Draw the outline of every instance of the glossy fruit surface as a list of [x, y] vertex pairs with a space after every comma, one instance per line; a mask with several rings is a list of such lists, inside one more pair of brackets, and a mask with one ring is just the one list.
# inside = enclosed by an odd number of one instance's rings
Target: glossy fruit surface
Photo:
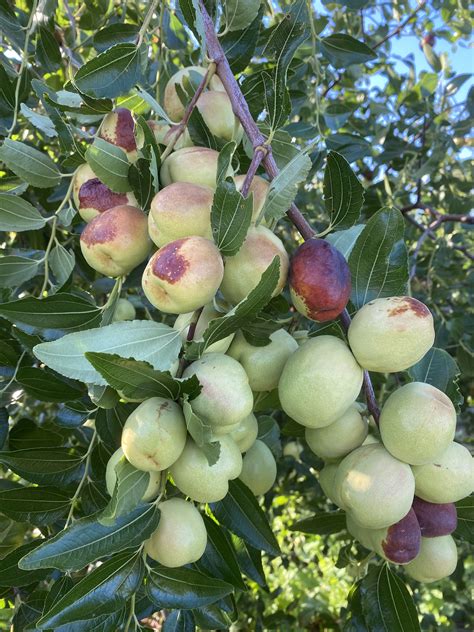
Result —
[[[212, 189], [216, 189], [216, 182], [218, 159], [219, 154], [215, 150], [203, 147], [189, 147], [181, 149], [175, 151], [164, 160], [160, 170], [160, 176], [162, 187], [167, 186], [175, 182], [186, 182], [209, 187]], [[226, 176], [233, 176], [233, 171], [230, 166]]]
[[312, 452], [323, 459], [328, 459], [341, 458], [362, 444], [367, 437], [368, 429], [368, 425], [366, 420], [362, 416], [355, 405], [351, 405], [348, 409], [339, 419], [329, 425], [322, 428], [307, 428], [305, 431], [305, 438]]
[[243, 462], [242, 471], [239, 478], [255, 495], [262, 495], [268, 492], [275, 482], [277, 473], [277, 467], [275, 459], [271, 451], [265, 443], [257, 439], [243, 457]]
[[135, 136], [135, 123], [131, 111], [125, 108], [117, 108], [105, 116], [100, 127], [100, 137], [109, 142], [121, 148], [127, 155], [130, 162], [135, 162], [138, 157], [137, 144]]
[[415, 496], [413, 503], [413, 508], [420, 526], [423, 537], [436, 537], [451, 534], [457, 528], [457, 511], [454, 503], [432, 503]]
[[[207, 72], [206, 68], [199, 66], [189, 66], [180, 70], [170, 78], [165, 88], [164, 95], [164, 107], [167, 113], [173, 121], [178, 122], [183, 118], [185, 112], [185, 108], [177, 91], [176, 85], [183, 87], [183, 79], [188, 78], [195, 90]], [[217, 75], [213, 75], [208, 86], [211, 90], [225, 91], [222, 83]]]
[[404, 567], [409, 576], [420, 582], [427, 583], [439, 580], [452, 574], [456, 569], [458, 557], [456, 545], [453, 538], [449, 535], [431, 538], [426, 538], [422, 537], [420, 551], [419, 555], [415, 559]]

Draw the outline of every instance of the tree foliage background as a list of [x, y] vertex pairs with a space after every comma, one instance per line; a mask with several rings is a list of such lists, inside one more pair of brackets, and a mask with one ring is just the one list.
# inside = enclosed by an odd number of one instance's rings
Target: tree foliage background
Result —
[[[97, 356], [84, 374], [69, 372], [65, 348], [55, 371], [34, 347], [103, 326], [102, 346], [90, 350], [106, 352], [114, 333], [106, 334], [119, 292], [131, 299], [144, 323], [169, 321], [144, 299], [137, 270], [120, 286], [97, 275], [85, 262], [78, 246], [82, 225], [70, 200], [71, 175], [85, 159], [102, 163], [104, 181], [115, 190], [133, 190], [145, 211], [158, 185], [159, 148], [147, 137], [140, 161], [123, 171], [120, 154], [108, 159], [93, 137], [103, 115], [118, 105], [131, 109], [144, 130], [146, 118], [162, 118], [162, 92], [170, 76], [183, 66], [206, 63], [202, 23], [197, 2], [123, 2], [108, 0], [35, 0], [31, 2], [0, 0], [0, 133], [4, 138], [1, 148], [0, 218], [2, 257], [0, 261], [0, 473], [0, 569], [1, 629], [98, 630], [140, 629], [154, 612], [166, 611], [165, 630], [215, 629], [344, 630], [452, 630], [473, 628], [469, 589], [474, 573], [468, 542], [472, 542], [472, 501], [461, 501], [457, 538], [461, 560], [453, 577], [428, 586], [408, 582], [399, 569], [371, 563], [344, 530], [344, 523], [325, 498], [313, 474], [321, 465], [281, 411], [266, 414], [272, 407], [271, 394], [260, 402], [260, 436], [279, 458], [278, 483], [260, 506], [237, 487], [232, 501], [210, 509], [223, 525], [214, 535], [203, 560], [183, 576], [163, 577], [146, 569], [136, 551], [157, 520], [154, 505], [130, 507], [108, 528], [91, 518], [109, 503], [104, 488], [105, 463], [119, 443], [121, 426], [134, 405], [122, 401], [100, 380], [89, 379], [92, 371], [103, 375], [105, 358]], [[459, 410], [458, 439], [466, 443], [472, 430], [472, 297], [471, 165], [468, 154], [474, 99], [469, 74], [453, 71], [449, 52], [438, 53], [440, 43], [464, 49], [472, 31], [467, 1], [445, 0], [421, 2], [358, 0], [334, 3], [234, 1], [206, 2], [233, 70], [262, 133], [271, 138], [274, 156], [285, 176], [276, 188], [278, 232], [291, 252], [301, 238], [278, 206], [293, 198], [313, 227], [341, 250], [361, 275], [351, 302], [356, 307], [372, 296], [409, 292], [427, 304], [436, 318], [436, 343], [432, 356], [408, 375], [376, 376], [374, 386], [380, 403], [399, 383], [412, 379], [428, 380], [449, 394]], [[67, 523], [70, 533], [42, 564], [19, 568], [16, 562], [38, 546], [39, 538], [61, 534]], [[347, 210], [342, 216], [328, 203], [325, 188], [338, 169], [340, 155], [347, 160], [337, 190]], [[430, 70], [420, 70], [413, 53], [396, 54], [392, 46], [407, 34], [416, 37]], [[233, 157], [242, 174], [251, 162], [252, 146], [244, 140]], [[193, 117], [188, 128], [197, 145], [215, 142]], [[348, 191], [357, 191], [361, 182], [365, 198], [353, 208], [347, 205]], [[140, 329], [133, 340], [130, 332], [130, 357], [140, 361]], [[127, 386], [117, 364], [111, 387]], [[69, 552], [81, 536], [87, 543], [80, 552]], [[419, 621], [405, 601], [411, 595], [418, 609]], [[337, 329], [312, 325], [312, 335]], [[175, 359], [161, 356], [165, 371]], [[160, 333], [156, 332], [156, 354], [160, 353]], [[188, 592], [179, 589], [180, 579], [188, 583]], [[84, 422], [95, 418], [95, 430]]]

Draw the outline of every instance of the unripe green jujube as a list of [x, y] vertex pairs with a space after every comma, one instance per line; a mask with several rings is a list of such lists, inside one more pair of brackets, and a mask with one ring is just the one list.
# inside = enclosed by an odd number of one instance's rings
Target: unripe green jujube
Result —
[[195, 501], [203, 503], [216, 502], [223, 499], [228, 491], [228, 482], [240, 475], [242, 468], [242, 456], [238, 447], [229, 436], [223, 436], [217, 441], [220, 445], [220, 451], [218, 459], [214, 465], [210, 466], [203, 450], [199, 448], [189, 436], [180, 458], [171, 466], [170, 471], [175, 484], [181, 492]]
[[[224, 314], [216, 310], [212, 302], [205, 305], [199, 317], [194, 333], [193, 340], [199, 342], [203, 340], [203, 335], [207, 328], [211, 320], [222, 317]], [[186, 340], [190, 324], [194, 316], [194, 312], [189, 312], [178, 315], [173, 326], [174, 329], [180, 331], [183, 342]], [[234, 337], [234, 333], [209, 345], [203, 353], [226, 353]]]
[[165, 469], [177, 460], [185, 446], [187, 431], [183, 413], [179, 405], [174, 401], [159, 397], [153, 397], [141, 403], [131, 414], [127, 419], [122, 432], [121, 446], [128, 461], [138, 469], [146, 471], [160, 471]]
[[236, 427], [231, 430], [230, 435], [242, 453], [246, 452], [253, 445], [257, 438], [258, 432], [258, 423], [255, 414], [251, 413], [241, 421]]
[[[160, 171], [160, 178], [162, 186], [167, 186], [175, 182], [186, 182], [209, 187], [214, 190], [217, 186], [216, 179], [219, 153], [212, 149], [204, 147], [188, 147], [176, 151], [169, 155], [163, 162]], [[233, 171], [230, 165], [226, 176], [233, 176]]]
[[253, 395], [249, 385], [247, 376], [241, 365], [231, 357], [218, 353], [209, 353], [204, 355], [187, 367], [183, 373], [183, 379], [196, 375], [202, 387], [200, 394], [189, 402], [194, 412], [215, 427], [232, 425], [241, 421], [252, 412], [253, 404]]
[[345, 509], [343, 502], [335, 485], [335, 481], [338, 469], [339, 463], [326, 463], [323, 468], [319, 471], [318, 480], [321, 487], [328, 499], [340, 508]]
[[404, 567], [408, 575], [420, 582], [427, 583], [440, 580], [452, 574], [456, 568], [458, 557], [456, 545], [454, 540], [451, 535], [429, 538], [422, 537], [420, 551], [417, 557]]
[[286, 330], [280, 329], [270, 335], [270, 343], [264, 346], [255, 346], [249, 343], [241, 331], [237, 332], [227, 354], [239, 361], [246, 371], [251, 389], [256, 392], [273, 390], [277, 387], [283, 368], [291, 354], [298, 348], [298, 344]]
[[[176, 89], [176, 85], [180, 85], [183, 89], [185, 85], [184, 79], [187, 78], [195, 90], [207, 72], [207, 68], [199, 66], [188, 66], [177, 71], [169, 80], [165, 87], [163, 103], [165, 110], [171, 119], [176, 122], [180, 122], [183, 117], [185, 112], [185, 108]], [[208, 88], [217, 91], [225, 91], [221, 81], [215, 73], [209, 80]]]
[[212, 135], [227, 141], [234, 141], [239, 144], [243, 136], [243, 129], [238, 119], [235, 115], [233, 111], [231, 102], [226, 92], [210, 90], [203, 92], [197, 100], [196, 107]]
[[386, 448], [397, 458], [413, 465], [419, 465], [429, 463], [440, 456], [447, 448], [454, 438], [456, 423], [456, 411], [450, 399], [441, 391], [428, 383], [412, 382], [401, 387], [392, 393], [387, 400], [382, 409], [380, 417], [380, 431], [382, 440]]
[[414, 365], [424, 356], [434, 343], [435, 334], [432, 315], [427, 307], [419, 301], [409, 296], [376, 299], [366, 304], [355, 314], [349, 327], [348, 338], [350, 346], [359, 364], [365, 369], [378, 372], [393, 372], [402, 371]]
[[242, 471], [239, 478], [252, 491], [254, 495], [262, 495], [269, 491], [275, 482], [277, 473], [277, 468], [275, 459], [271, 451], [265, 443], [257, 439], [252, 446], [246, 453], [243, 459]]
[[467, 448], [453, 441], [444, 452], [431, 463], [412, 467], [415, 478], [416, 495], [426, 501], [434, 503], [451, 503], [456, 502], [470, 495], [474, 489], [474, 460]]
[[355, 405], [351, 405], [348, 409], [339, 419], [329, 425], [322, 428], [306, 428], [305, 433], [306, 440], [312, 452], [323, 459], [332, 459], [342, 457], [361, 445], [364, 441], [368, 432], [368, 426], [367, 421], [363, 418]]
[[306, 427], [315, 428], [327, 426], [342, 416], [359, 394], [363, 379], [363, 371], [355, 360], [348, 347], [342, 340], [333, 336], [323, 335], [309, 340], [291, 355], [284, 368], [278, 386], [280, 400], [283, 410], [296, 421]]
[[173, 498], [160, 503], [158, 507], [160, 511], [160, 520], [157, 528], [145, 543], [144, 550], [152, 559], [169, 568], [176, 568], [199, 560], [204, 553], [207, 543], [207, 533], [204, 522], [199, 512], [192, 503], [178, 498]]
[[[117, 478], [115, 467], [122, 458], [125, 460], [126, 458], [123, 452], [122, 448], [118, 448], [112, 455], [107, 463], [106, 472], [106, 485], [109, 495], [112, 497]], [[143, 495], [141, 500], [145, 502], [152, 500], [158, 495], [161, 481], [161, 472], [151, 471], [149, 473], [149, 484]]]
[[135, 307], [133, 305], [128, 299], [123, 298], [119, 298], [116, 305], [115, 311], [113, 317], [113, 322], [118, 322], [128, 320], [134, 320], [136, 313]]
[[358, 447], [342, 460], [338, 467], [334, 484], [338, 494], [346, 510], [351, 511], [353, 518], [362, 526], [374, 529], [382, 528], [395, 524], [405, 516], [409, 511], [414, 498], [415, 482], [410, 466], [394, 458], [383, 446], [375, 444]]

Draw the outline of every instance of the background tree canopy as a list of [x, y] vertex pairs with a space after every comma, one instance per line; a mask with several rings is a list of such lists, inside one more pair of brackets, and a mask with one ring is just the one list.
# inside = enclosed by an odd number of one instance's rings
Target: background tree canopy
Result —
[[[78, 240], [85, 225], [73, 203], [74, 173], [85, 161], [115, 195], [133, 194], [145, 213], [160, 187], [160, 163], [172, 151], [156, 140], [147, 120], [172, 124], [163, 108], [164, 91], [170, 77], [183, 67], [223, 65], [211, 52], [220, 44], [259, 130], [235, 144], [212, 134], [197, 109], [186, 111], [184, 126], [192, 144], [219, 150], [222, 202], [211, 218], [214, 240], [224, 256], [236, 255], [250, 224], [251, 209], [224, 176], [229, 165], [241, 175], [253, 168], [274, 178], [262, 213], [290, 253], [313, 231], [337, 248], [348, 261], [352, 276], [351, 314], [373, 298], [407, 294], [425, 302], [435, 319], [436, 340], [433, 349], [407, 372], [371, 375], [377, 403], [382, 404], [394, 389], [411, 381], [428, 382], [448, 394], [458, 413], [457, 442], [472, 442], [472, 277], [473, 243], [471, 133], [474, 97], [467, 53], [472, 20], [466, 0], [298, 2], [208, 1], [184, 0], [177, 2], [122, 2], [118, 0], [0, 0], [0, 245], [0, 585], [0, 629], [76, 631], [232, 629], [380, 631], [469, 630], [474, 628], [469, 588], [474, 578], [472, 497], [457, 502], [459, 563], [452, 576], [427, 586], [409, 579], [401, 566], [389, 565], [353, 540], [345, 528], [345, 516], [325, 497], [316, 476], [324, 463], [307, 448], [303, 429], [281, 410], [276, 390], [257, 394], [258, 435], [278, 461], [277, 482], [261, 501], [237, 480], [224, 500], [202, 506], [209, 541], [202, 559], [181, 569], [167, 569], [143, 560], [141, 545], [159, 523], [157, 504], [140, 502], [149, 480], [137, 470], [116, 469], [119, 480], [111, 499], [105, 488], [105, 465], [120, 443], [122, 426], [140, 401], [155, 395], [183, 401], [188, 431], [203, 448], [210, 463], [219, 458], [204, 421], [189, 411], [197, 380], [174, 378], [169, 371], [200, 356], [205, 347], [240, 329], [254, 345], [266, 345], [270, 334], [283, 326], [304, 336], [345, 335], [341, 321], [319, 324], [290, 312], [289, 291], [271, 300], [279, 272], [271, 265], [250, 297], [199, 340], [183, 344], [172, 317], [155, 309], [140, 286], [144, 264], [116, 280], [97, 274], [85, 261]], [[130, 165], [123, 150], [98, 135], [103, 118], [118, 106], [133, 112], [139, 157]], [[126, 323], [113, 322], [120, 296], [131, 301], [138, 320]], [[178, 92], [185, 104], [194, 94], [202, 77], [191, 77]], [[208, 13], [219, 39], [210, 37]]]

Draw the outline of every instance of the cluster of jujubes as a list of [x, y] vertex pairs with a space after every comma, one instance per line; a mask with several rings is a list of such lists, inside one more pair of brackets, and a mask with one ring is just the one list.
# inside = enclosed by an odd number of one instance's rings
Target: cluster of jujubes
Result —
[[[133, 467], [149, 473], [149, 483], [142, 500], [158, 499], [162, 520], [144, 547], [149, 555], [166, 566], [180, 566], [200, 559], [206, 546], [206, 529], [196, 504], [218, 502], [226, 496], [230, 481], [239, 477], [256, 496], [268, 492], [276, 480], [277, 466], [270, 448], [258, 438], [258, 421], [254, 414], [254, 394], [277, 390], [284, 413], [306, 428], [306, 438], [311, 450], [327, 462], [318, 480], [330, 499], [347, 512], [347, 528], [361, 543], [391, 561], [406, 564], [408, 573], [426, 582], [452, 573], [456, 562], [456, 549], [450, 535], [457, 521], [453, 503], [472, 490], [472, 460], [466, 449], [453, 442], [456, 418], [450, 399], [429, 384], [411, 383], [401, 387], [387, 399], [380, 418], [380, 435], [368, 437], [369, 424], [358, 402], [364, 369], [387, 373], [406, 370], [424, 356], [435, 340], [430, 310], [413, 298], [397, 297], [372, 301], [357, 312], [348, 331], [348, 343], [334, 336], [298, 337], [278, 328], [264, 347], [251, 344], [241, 330], [210, 345], [202, 356], [185, 368], [182, 378], [197, 377], [202, 390], [187, 402], [155, 397], [141, 401], [124, 424], [121, 446], [108, 463], [107, 487], [113, 494], [120, 462], [128, 461]], [[151, 304], [162, 313], [177, 315], [174, 325], [185, 341], [191, 326], [194, 340], [200, 341], [210, 323], [246, 299], [276, 256], [279, 260], [279, 277], [272, 296], [280, 294], [288, 281], [294, 308], [308, 319], [323, 322], [336, 318], [346, 307], [351, 291], [350, 271], [344, 257], [325, 240], [311, 238], [296, 249], [291, 261], [281, 240], [260, 220], [270, 185], [263, 177], [254, 176], [249, 190], [253, 197], [252, 221], [238, 253], [223, 257], [212, 237], [211, 214], [217, 182], [218, 151], [193, 145], [189, 134], [178, 125], [185, 114], [185, 88], [193, 78], [205, 76], [205, 68], [191, 67], [178, 72], [165, 87], [164, 108], [175, 125], [154, 121], [148, 122], [158, 143], [169, 148], [160, 169], [160, 189], [153, 199], [148, 216], [138, 207], [134, 194], [113, 193], [85, 164], [77, 170], [73, 193], [79, 213], [87, 223], [81, 235], [81, 250], [90, 266], [106, 276], [124, 276], [148, 259], [142, 277], [143, 292]], [[220, 80], [213, 75], [196, 103], [199, 113], [214, 136], [240, 142], [243, 134]], [[119, 109], [105, 117], [98, 134], [125, 150], [130, 163], [140, 156], [133, 116], [128, 110]], [[205, 424], [220, 449], [214, 463], [188, 432], [183, 405]], [[120, 299], [114, 320], [133, 319], [136, 311], [130, 302]], [[168, 475], [184, 498], [164, 499]], [[230, 166], [227, 175], [240, 191], [246, 175], [235, 175]]]

